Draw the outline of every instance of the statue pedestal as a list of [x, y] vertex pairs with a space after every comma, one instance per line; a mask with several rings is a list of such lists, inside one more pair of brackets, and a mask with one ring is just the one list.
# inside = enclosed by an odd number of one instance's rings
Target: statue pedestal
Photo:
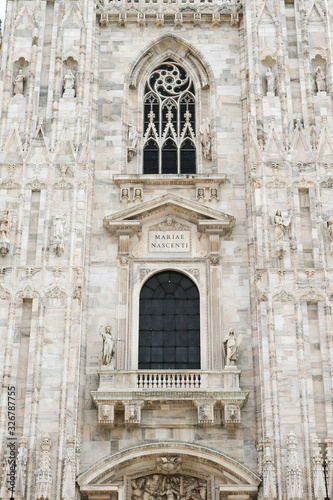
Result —
[[327, 92], [325, 91], [318, 91], [317, 94], [317, 96], [326, 96], [327, 94]]
[[102, 365], [101, 367], [101, 371], [115, 370], [115, 359], [112, 359], [109, 365]]
[[267, 92], [267, 97], [274, 97], [275, 96], [275, 92]]
[[75, 97], [75, 90], [73, 89], [67, 89], [69, 90], [65, 90], [63, 96], [64, 99], [71, 99]]

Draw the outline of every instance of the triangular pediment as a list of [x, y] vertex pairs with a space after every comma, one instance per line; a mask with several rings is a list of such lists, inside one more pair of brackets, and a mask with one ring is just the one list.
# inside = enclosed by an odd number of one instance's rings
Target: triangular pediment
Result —
[[168, 212], [170, 215], [175, 214], [193, 223], [197, 224], [204, 229], [208, 227], [215, 227], [216, 231], [222, 230], [225, 234], [231, 231], [235, 224], [235, 218], [232, 216], [205, 206], [197, 202], [193, 201], [171, 194], [167, 194], [144, 203], [139, 206], [132, 207], [104, 217], [104, 226], [111, 231], [133, 227], [133, 230], [141, 225], [144, 220], [151, 217], [159, 213]]

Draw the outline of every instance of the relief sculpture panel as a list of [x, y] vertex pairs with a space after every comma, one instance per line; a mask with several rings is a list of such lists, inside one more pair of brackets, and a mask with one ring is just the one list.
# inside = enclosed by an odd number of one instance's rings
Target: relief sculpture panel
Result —
[[131, 500], [206, 500], [207, 494], [207, 481], [191, 476], [177, 474], [173, 475], [158, 474], [154, 474], [144, 477], [136, 478], [131, 481]]

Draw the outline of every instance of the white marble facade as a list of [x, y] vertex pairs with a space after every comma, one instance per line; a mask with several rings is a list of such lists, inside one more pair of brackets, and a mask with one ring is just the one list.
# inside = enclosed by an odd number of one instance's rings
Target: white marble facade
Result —
[[[333, 263], [333, 144], [332, 1], [326, 0], [8, 0], [1, 50], [0, 95], [0, 370], [2, 385], [0, 413], [0, 499], [9, 498], [12, 486], [17, 500], [123, 500], [316, 499], [331, 498], [333, 489], [332, 332]], [[180, 272], [194, 282], [200, 297], [200, 369], [139, 370], [139, 300], [142, 287], [151, 277], [164, 270]], [[194, 173], [143, 173], [144, 149], [157, 114], [146, 117], [143, 104], [148, 79], [165, 60], [186, 71], [195, 95], [195, 106], [181, 119], [185, 131], [197, 151]], [[170, 104], [163, 123], [174, 135]], [[14, 456], [16, 467], [11, 477], [10, 463]]]

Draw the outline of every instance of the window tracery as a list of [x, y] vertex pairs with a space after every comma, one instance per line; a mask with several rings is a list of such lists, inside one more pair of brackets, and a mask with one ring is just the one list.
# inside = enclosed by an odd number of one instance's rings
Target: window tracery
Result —
[[195, 100], [194, 84], [189, 74], [176, 62], [169, 60], [164, 62], [154, 69], [146, 82], [144, 100], [144, 113], [143, 174], [187, 174], [196, 172]]

